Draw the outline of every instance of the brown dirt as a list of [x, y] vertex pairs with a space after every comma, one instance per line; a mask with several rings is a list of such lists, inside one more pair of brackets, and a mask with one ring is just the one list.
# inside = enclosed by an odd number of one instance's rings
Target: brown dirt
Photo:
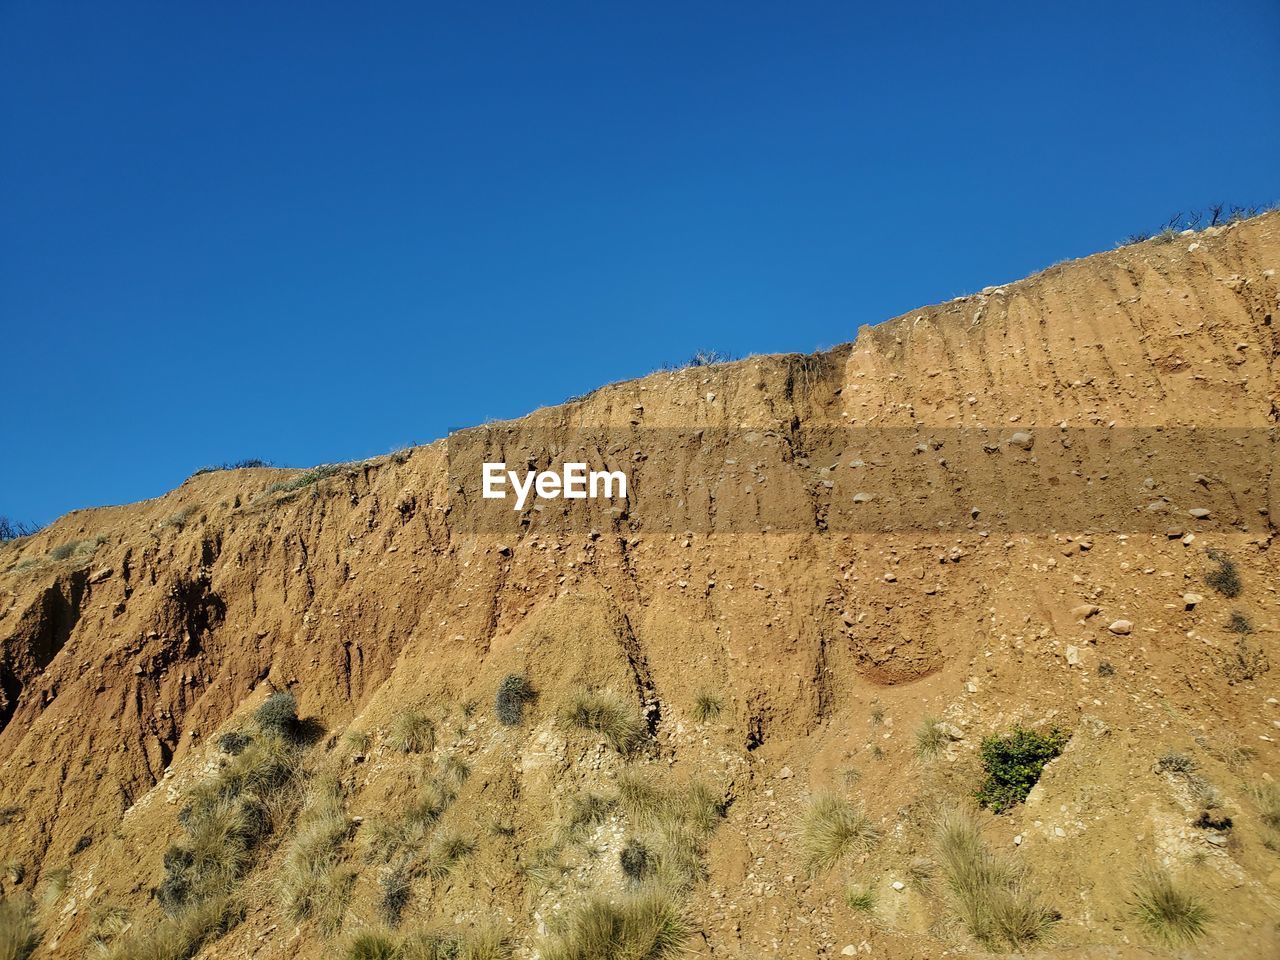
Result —
[[[166, 496], [130, 506], [74, 512], [32, 537], [0, 547], [0, 859], [25, 865], [22, 883], [0, 876], [6, 890], [38, 890], [67, 868], [66, 892], [41, 900], [42, 956], [81, 956], [94, 909], [118, 903], [141, 929], [161, 916], [153, 897], [185, 790], [217, 767], [216, 735], [237, 727], [270, 690], [288, 688], [329, 734], [308, 751], [308, 767], [340, 770], [352, 814], [366, 818], [343, 854], [360, 873], [344, 928], [375, 924], [378, 870], [361, 856], [364, 825], [399, 810], [428, 760], [463, 757], [472, 771], [445, 819], [479, 843], [471, 860], [445, 881], [419, 881], [404, 925], [506, 924], [530, 957], [547, 922], [593, 888], [622, 883], [613, 857], [574, 853], [573, 870], [547, 892], [521, 874], [579, 788], [607, 789], [625, 762], [597, 741], [556, 723], [557, 708], [578, 685], [615, 689], [648, 712], [655, 737], [632, 765], [678, 780], [698, 776], [723, 788], [731, 806], [707, 846], [708, 877], [686, 897], [697, 957], [927, 957], [982, 952], [952, 920], [939, 884], [892, 889], [930, 849], [933, 816], [972, 795], [979, 779], [978, 741], [1017, 723], [1067, 728], [1073, 737], [1022, 807], [981, 818], [988, 843], [1023, 863], [1062, 916], [1050, 939], [1027, 954], [1070, 958], [1280, 956], [1280, 834], [1266, 829], [1247, 788], [1280, 775], [1276, 577], [1269, 513], [1245, 532], [1209, 526], [1189, 540], [1160, 533], [989, 532], [978, 519], [952, 530], [878, 534], [820, 529], [812, 490], [783, 480], [769, 490], [782, 532], [653, 531], [616, 515], [602, 530], [472, 532], [451, 512], [448, 440], [357, 464], [291, 492], [268, 488], [301, 472], [251, 469], [197, 475]], [[752, 429], [792, 438], [820, 424], [939, 429], [990, 424], [1006, 431], [1088, 427], [1276, 427], [1279, 213], [1164, 243], [1153, 241], [1054, 267], [1031, 278], [861, 330], [855, 342], [815, 357], [775, 356], [654, 374], [524, 418], [520, 427], [550, 441], [584, 428]], [[199, 956], [283, 958], [335, 956], [334, 943], [281, 911], [273, 886], [281, 851], [270, 843], [243, 883], [244, 920]], [[814, 879], [802, 866], [795, 837], [807, 799], [828, 788], [859, 798], [882, 832], [877, 847]], [[1209, 937], [1176, 951], [1148, 938], [1127, 905], [1133, 872], [1154, 859], [1195, 888], [1212, 913]], [[1234, 824], [1225, 834], [1193, 826], [1200, 811], [1184, 779], [1154, 768], [1168, 751], [1189, 755]], [[412, 705], [434, 718], [439, 736], [432, 758], [396, 754], [385, 742], [395, 716]], [[521, 728], [503, 728], [492, 717], [494, 689], [512, 671], [531, 677], [540, 693]], [[644, 463], [677, 500], [697, 498], [701, 475], [673, 455]], [[1231, 600], [1206, 587], [1207, 548], [1224, 549], [1239, 566], [1244, 592]], [[934, 759], [917, 757], [914, 732], [926, 715], [942, 717], [964, 734]], [[880, 901], [871, 917], [846, 908], [840, 894], [849, 880], [875, 885]], [[337, 736], [350, 727], [375, 735], [367, 756], [346, 760]], [[1247, 615], [1253, 670], [1239, 668], [1231, 612]], [[721, 716], [699, 723], [693, 702], [704, 689], [723, 698]], [[598, 848], [614, 852], [624, 833], [615, 818], [592, 837]], [[736, 485], [716, 500], [723, 511], [744, 495]], [[1128, 636], [1107, 630], [1121, 618], [1134, 624]]]

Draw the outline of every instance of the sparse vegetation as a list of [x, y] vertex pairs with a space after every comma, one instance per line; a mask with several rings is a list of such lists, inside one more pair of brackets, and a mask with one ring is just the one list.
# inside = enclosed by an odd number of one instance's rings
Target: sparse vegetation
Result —
[[662, 960], [679, 954], [690, 936], [690, 927], [677, 906], [666, 896], [654, 889], [629, 895], [614, 904], [603, 898], [592, 899], [573, 912], [564, 934], [540, 952], [544, 960], [622, 960], [629, 957], [638, 960]]
[[1024, 801], [1039, 779], [1045, 764], [1060, 755], [1069, 738], [1067, 733], [1056, 728], [1044, 734], [1018, 726], [1009, 735], [988, 737], [981, 742], [980, 754], [987, 776], [976, 795], [980, 804], [998, 814]]
[[936, 717], [926, 716], [922, 721], [915, 734], [917, 753], [920, 757], [928, 758], [937, 755], [946, 743], [948, 739], [941, 726], [940, 722]]
[[844, 902], [850, 908], [856, 911], [868, 913], [874, 910], [876, 899], [874, 890], [868, 886], [859, 886], [851, 885], [844, 891]]
[[1233, 611], [1228, 620], [1227, 627], [1228, 631], [1236, 634], [1245, 635], [1251, 634], [1253, 630], [1252, 624], [1244, 614], [1238, 611]]
[[508, 960], [511, 955], [511, 947], [505, 935], [498, 928], [482, 928], [468, 935], [428, 931], [411, 933], [402, 939], [387, 931], [365, 930], [355, 935], [348, 941], [343, 957], [347, 960]]
[[1225, 552], [1215, 549], [1210, 549], [1207, 553], [1208, 558], [1216, 565], [1206, 576], [1206, 581], [1210, 587], [1222, 595], [1229, 598], [1237, 598], [1242, 592], [1243, 586], [1236, 564]]
[[366, 754], [370, 749], [372, 742], [371, 736], [365, 731], [353, 728], [343, 732], [342, 741], [347, 750], [355, 754]]
[[400, 945], [390, 936], [384, 933], [373, 931], [361, 931], [353, 936], [347, 946], [345, 956], [347, 960], [403, 960]]
[[196, 470], [192, 475], [193, 477], [215, 472], [254, 468], [265, 468], [275, 466], [271, 461], [253, 458], [208, 465]]
[[1113, 677], [1116, 672], [1114, 666], [1108, 661], [1103, 661], [1098, 664], [1097, 670], [1097, 674], [1102, 677], [1107, 678]]
[[404, 909], [410, 901], [412, 877], [408, 865], [402, 863], [392, 867], [381, 877], [381, 891], [378, 907], [380, 916], [387, 925], [394, 927], [398, 925]]
[[500, 684], [495, 697], [495, 712], [501, 723], [507, 726], [518, 726], [523, 719], [524, 705], [534, 698], [534, 691], [527, 678], [519, 674], [509, 674]]
[[644, 739], [646, 728], [638, 713], [613, 692], [580, 690], [573, 696], [564, 714], [565, 721], [572, 726], [600, 733], [613, 748], [624, 754], [633, 752]]
[[823, 794], [813, 800], [805, 814], [801, 825], [800, 846], [802, 855], [811, 874], [815, 874], [832, 866], [848, 853], [869, 850], [878, 838], [878, 832], [864, 812], [848, 800], [833, 794]]
[[1231, 653], [1223, 660], [1222, 669], [1226, 680], [1232, 684], [1254, 680], [1269, 670], [1269, 659], [1262, 648], [1251, 644], [1243, 635], [1238, 637]]
[[102, 956], [102, 960], [191, 960], [205, 943], [221, 935], [237, 921], [238, 914], [228, 898], [218, 898], [193, 907], [177, 916], [166, 917], [152, 927], [133, 929], [113, 940], [110, 946]]
[[423, 753], [434, 749], [435, 741], [435, 728], [431, 720], [419, 710], [411, 708], [403, 711], [394, 718], [387, 739], [388, 745], [401, 753]]
[[971, 814], [955, 810], [945, 812], [939, 822], [937, 838], [938, 857], [954, 911], [974, 939], [988, 947], [1003, 945], [1018, 948], [1040, 939], [1058, 918], [1058, 914], [1044, 904], [1035, 890], [1031, 888], [1020, 865], [990, 853], [982, 839], [977, 822]]
[[695, 696], [694, 709], [694, 716], [700, 723], [705, 723], [719, 716], [723, 708], [723, 703], [719, 697], [708, 691], [701, 691]]
[[39, 933], [33, 917], [33, 906], [29, 899], [14, 897], [0, 900], [0, 960], [26, 960], [34, 951], [39, 942]]
[[1249, 788], [1248, 792], [1250, 797], [1258, 807], [1261, 821], [1268, 828], [1274, 830], [1280, 830], [1280, 785], [1272, 781], [1261, 781]]
[[345, 468], [340, 464], [327, 464], [318, 466], [289, 480], [277, 481], [266, 488], [266, 494], [293, 492], [307, 487], [343, 472]]
[[570, 838], [575, 838], [606, 820], [616, 805], [617, 800], [588, 791], [575, 794], [570, 800], [566, 831]]
[[619, 863], [625, 877], [633, 883], [639, 883], [648, 877], [652, 872], [653, 865], [650, 853], [644, 842], [635, 838], [630, 838], [619, 854]]
[[1193, 893], [1175, 882], [1166, 869], [1152, 865], [1143, 869], [1135, 879], [1132, 897], [1133, 908], [1137, 918], [1154, 937], [1171, 944], [1190, 943], [1203, 934], [1209, 918], [1208, 910]]
[[251, 741], [252, 737], [242, 732], [229, 732], [218, 737], [216, 743], [219, 750], [224, 753], [231, 756], [239, 755]]
[[1186, 755], [1175, 752], [1167, 752], [1160, 757], [1156, 763], [1157, 772], [1177, 774], [1185, 776], [1190, 774], [1197, 768], [1194, 760]]
[[336, 779], [327, 776], [318, 779], [312, 786], [285, 851], [278, 878], [281, 900], [295, 921], [319, 916], [322, 929], [331, 934], [339, 928], [355, 876], [339, 866], [338, 850], [351, 831], [351, 822], [346, 813], [341, 788]]
[[8, 517], [0, 516], [0, 544], [33, 535], [42, 528], [36, 525], [14, 520]]

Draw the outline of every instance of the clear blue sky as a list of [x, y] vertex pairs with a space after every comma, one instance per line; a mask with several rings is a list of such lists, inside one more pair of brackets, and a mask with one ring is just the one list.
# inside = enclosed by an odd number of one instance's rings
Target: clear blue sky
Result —
[[158, 496], [204, 463], [255, 456], [294, 466], [369, 456], [493, 417], [508, 417], [711, 348], [733, 353], [807, 351], [852, 339], [858, 326], [1099, 249], [1195, 204], [1280, 200], [1280, 5], [1275, 0], [1031, 3], [347, 3], [39, 2], [0, 0], [0, 384], [0, 514], [43, 523], [72, 508]]

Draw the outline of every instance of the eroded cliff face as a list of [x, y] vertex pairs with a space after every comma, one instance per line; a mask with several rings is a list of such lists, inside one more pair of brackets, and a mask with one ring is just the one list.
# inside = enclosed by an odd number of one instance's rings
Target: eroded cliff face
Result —
[[[1192, 875], [1215, 917], [1213, 956], [1262, 956], [1278, 947], [1280, 856], [1250, 789], [1279, 774], [1275, 572], [1270, 515], [1270, 461], [1242, 494], [1197, 468], [1199, 488], [1216, 515], [1199, 522], [1186, 512], [1202, 504], [1152, 486], [1089, 489], [1116, 516], [1148, 510], [1129, 533], [1053, 526], [1007, 529], [982, 509], [940, 530], [909, 524], [885, 533], [829, 521], [855, 490], [874, 488], [877, 463], [847, 453], [847, 430], [912, 428], [933, 460], [940, 431], [987, 431], [1003, 456], [1013, 432], [1032, 433], [1041, 459], [1059, 431], [1140, 428], [1274, 429], [1280, 214], [1228, 227], [1124, 248], [861, 330], [855, 343], [815, 356], [775, 356], [657, 374], [531, 414], [517, 425], [532, 446], [548, 452], [588, 431], [681, 438], [628, 463], [650, 498], [681, 505], [682, 525], [668, 529], [640, 510], [605, 512], [591, 525], [528, 523], [501, 530], [466, 523], [447, 440], [310, 478], [297, 471], [255, 469], [199, 474], [162, 499], [72, 514], [0, 553], [0, 858], [26, 867], [6, 891], [42, 889], [69, 870], [66, 892], [42, 900], [43, 955], [76, 957], [105, 906], [123, 906], [136, 926], [155, 922], [163, 850], [177, 839], [184, 792], [218, 767], [217, 734], [237, 728], [270, 690], [288, 689], [328, 733], [306, 751], [308, 770], [333, 769], [351, 815], [364, 818], [338, 854], [356, 876], [340, 934], [288, 916], [272, 886], [287, 828], [258, 851], [240, 894], [244, 918], [201, 956], [331, 956], [349, 932], [375, 923], [384, 867], [366, 862], [362, 833], [403, 806], [429, 765], [455, 757], [471, 770], [447, 814], [476, 847], [468, 867], [416, 882], [404, 925], [503, 925], [523, 956], [535, 956], [547, 927], [590, 890], [623, 889], [615, 855], [628, 827], [610, 819], [593, 829], [594, 856], [574, 851], [553, 881], [530, 874], [575, 793], [611, 786], [625, 767], [714, 783], [728, 811], [705, 845], [706, 876], [682, 894], [699, 956], [934, 955], [970, 942], [948, 916], [938, 881], [905, 882], [929, 860], [933, 816], [974, 792], [980, 738], [1018, 723], [1061, 726], [1073, 736], [1025, 805], [986, 822], [989, 841], [1017, 855], [1063, 915], [1045, 951], [1078, 956], [1157, 954], [1126, 906], [1132, 871], [1151, 859]], [[806, 873], [794, 838], [805, 803], [825, 789], [856, 796], [882, 836], [873, 854], [814, 877]], [[615, 690], [634, 704], [651, 739], [629, 760], [559, 722], [559, 706], [580, 687]], [[1156, 761], [1170, 751], [1188, 756], [1235, 823], [1228, 832], [1193, 826], [1202, 800]], [[529, 677], [539, 692], [520, 728], [503, 727], [491, 715], [495, 689], [512, 672]], [[385, 742], [399, 715], [421, 709], [438, 731], [433, 750], [407, 756]], [[1206, 587], [1215, 549], [1235, 562], [1245, 589], [1232, 599]], [[952, 734], [939, 757], [918, 756], [915, 731], [925, 716], [945, 719]], [[852, 878], [882, 891], [873, 916], [850, 909], [840, 895]], [[373, 738], [355, 752], [338, 742], [352, 728]], [[717, 716], [696, 707], [708, 691], [723, 703]], [[729, 521], [768, 514], [754, 530]]]

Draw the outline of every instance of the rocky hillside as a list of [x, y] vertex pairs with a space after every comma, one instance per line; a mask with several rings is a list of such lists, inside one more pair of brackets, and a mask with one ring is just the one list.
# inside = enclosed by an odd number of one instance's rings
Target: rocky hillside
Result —
[[[1271, 431], [1276, 428], [1280, 213], [1236, 224], [1127, 246], [861, 330], [853, 343], [816, 356], [773, 356], [652, 374], [488, 430], [536, 461], [586, 438], [632, 468], [633, 502], [577, 519], [552, 513], [487, 521], [458, 471], [471, 463], [475, 432], [378, 459], [305, 471], [206, 471], [155, 501], [76, 513], [0, 549], [0, 923], [30, 909], [41, 957], [302, 957], [397, 956], [542, 957], [913, 957], [1016, 952], [1067, 957], [1280, 956], [1280, 719]], [[1109, 434], [1177, 446], [1194, 428], [1222, 450], [1194, 464], [1168, 453], [1113, 465], [1084, 439]], [[954, 474], [964, 444], [1038, 478], [1015, 492]], [[882, 458], [850, 448], [851, 429], [911, 440]], [[1024, 768], [1002, 803], [985, 779], [1004, 765]], [[1003, 751], [993, 740], [1021, 728], [1032, 733]], [[920, 505], [951, 503], [940, 520]]]

